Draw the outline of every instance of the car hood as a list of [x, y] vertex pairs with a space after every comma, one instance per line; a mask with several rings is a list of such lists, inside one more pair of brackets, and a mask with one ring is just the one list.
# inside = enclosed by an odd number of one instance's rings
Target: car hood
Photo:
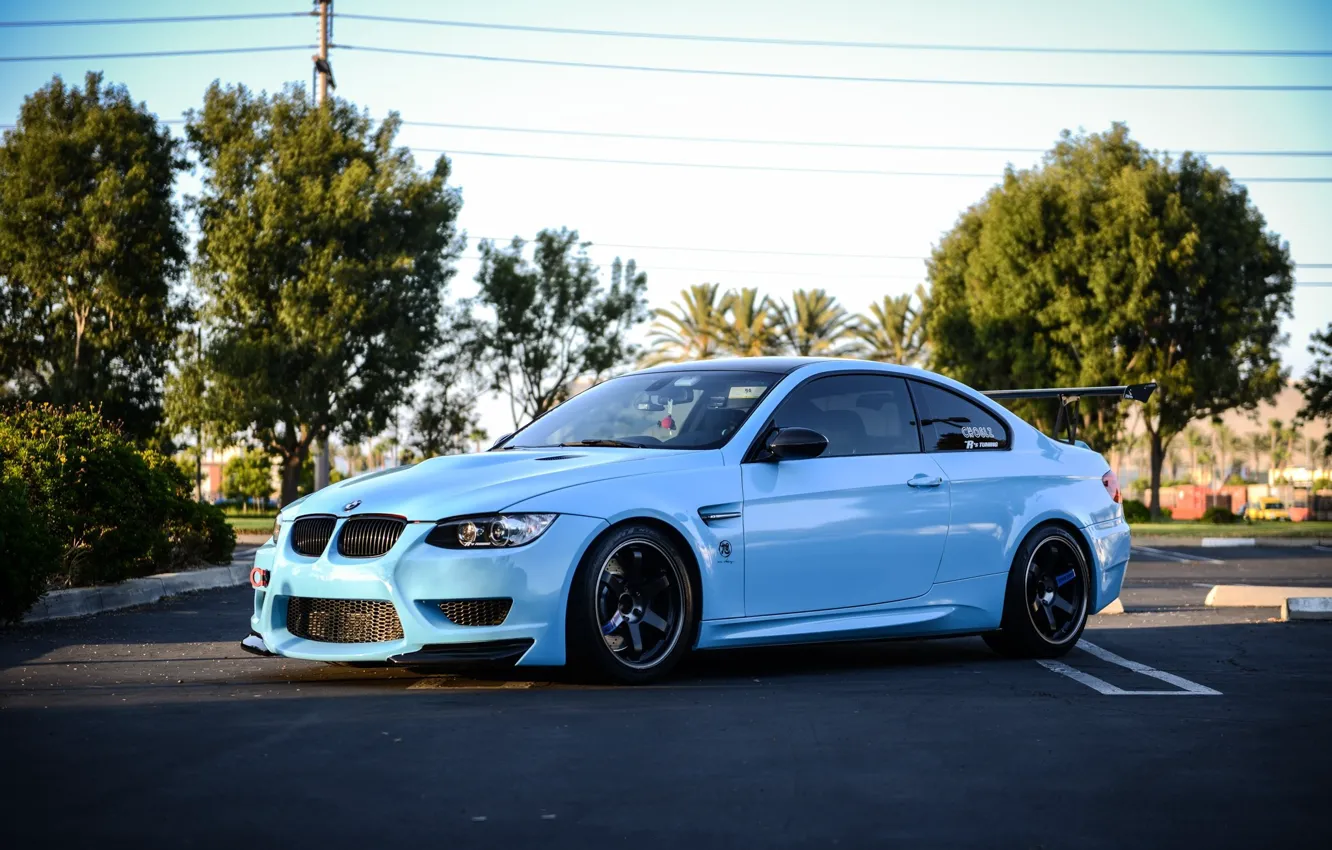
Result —
[[433, 458], [414, 465], [374, 472], [347, 479], [303, 498], [283, 513], [284, 520], [308, 514], [392, 514], [415, 520], [431, 521], [454, 516], [495, 511], [545, 493], [593, 481], [723, 464], [720, 451], [597, 448], [583, 449], [545, 449], [496, 451]]

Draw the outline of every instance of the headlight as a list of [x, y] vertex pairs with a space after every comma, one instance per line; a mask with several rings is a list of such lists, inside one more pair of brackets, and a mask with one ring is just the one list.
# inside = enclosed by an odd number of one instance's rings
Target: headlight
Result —
[[557, 514], [501, 514], [446, 520], [439, 523], [426, 537], [427, 544], [450, 549], [509, 548], [525, 545], [539, 538], [555, 520]]

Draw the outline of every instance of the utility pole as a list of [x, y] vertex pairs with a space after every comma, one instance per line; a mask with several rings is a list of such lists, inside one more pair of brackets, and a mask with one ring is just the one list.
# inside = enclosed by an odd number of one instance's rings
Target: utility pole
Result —
[[315, 93], [317, 105], [321, 105], [326, 101], [329, 87], [336, 88], [329, 60], [329, 50], [332, 26], [332, 0], [315, 0], [319, 8], [318, 15], [318, 52], [313, 58], [317, 80]]
[[[313, 56], [315, 74], [317, 78], [315, 88], [316, 104], [322, 107], [327, 99], [329, 87], [336, 88], [329, 60], [329, 51], [332, 22], [332, 0], [314, 0], [318, 6], [318, 53]], [[328, 431], [324, 430], [318, 437], [314, 467], [314, 489], [318, 490], [329, 486], [331, 474], [331, 450]]]

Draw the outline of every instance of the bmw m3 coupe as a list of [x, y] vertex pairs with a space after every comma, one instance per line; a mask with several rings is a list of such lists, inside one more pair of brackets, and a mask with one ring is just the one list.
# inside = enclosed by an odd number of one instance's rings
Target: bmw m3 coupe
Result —
[[[1070, 650], [1091, 615], [1117, 598], [1129, 559], [1130, 539], [1114, 475], [1101, 456], [1073, 438], [1045, 435], [978, 391], [928, 371], [877, 363], [815, 358], [748, 358], [662, 366], [613, 378], [582, 392], [481, 453], [440, 457], [343, 481], [286, 506], [254, 563], [254, 610], [244, 648], [259, 654], [328, 661], [432, 666], [465, 664], [574, 665], [596, 677], [634, 684], [664, 677], [688, 652], [732, 647], [915, 636], [978, 635], [1003, 654], [1049, 658]], [[1000, 392], [992, 395], [1070, 399], [1093, 394], [1145, 399], [1154, 385]]]

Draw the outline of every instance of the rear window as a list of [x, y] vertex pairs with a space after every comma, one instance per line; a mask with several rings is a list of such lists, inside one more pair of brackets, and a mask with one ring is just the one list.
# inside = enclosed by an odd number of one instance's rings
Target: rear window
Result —
[[1008, 449], [1010, 442], [1009, 433], [1003, 422], [975, 403], [941, 387], [911, 380], [911, 392], [916, 405], [924, 447], [927, 452], [946, 451], [979, 451]]

